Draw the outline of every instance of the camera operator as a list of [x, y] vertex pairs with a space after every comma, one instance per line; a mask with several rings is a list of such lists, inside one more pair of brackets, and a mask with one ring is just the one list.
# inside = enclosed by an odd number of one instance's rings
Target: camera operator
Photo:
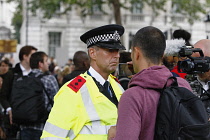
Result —
[[[210, 120], [210, 86], [209, 88], [210, 84], [210, 69], [209, 71], [202, 73], [197, 74], [197, 78], [196, 81], [193, 82], [196, 83], [197, 86], [196, 91], [195, 91], [198, 96], [200, 96], [204, 104], [207, 109], [207, 111], [209, 115], [209, 122]], [[203, 39], [194, 44], [194, 48], [199, 48], [203, 51], [204, 55], [205, 56], [206, 56], [210, 57], [210, 40], [207, 39]], [[192, 56], [195, 57], [200, 57], [199, 53], [193, 53]]]
[[[184, 78], [186, 74], [184, 73], [178, 73], [177, 66], [177, 62], [181, 59], [178, 54], [178, 53], [181, 47], [185, 46], [185, 41], [183, 39], [177, 40], [179, 39], [175, 39], [173, 40], [166, 40], [166, 47], [162, 61], [163, 61], [163, 65], [164, 65], [170, 70], [174, 77], [180, 77]], [[177, 72], [174, 72], [175, 68]]]

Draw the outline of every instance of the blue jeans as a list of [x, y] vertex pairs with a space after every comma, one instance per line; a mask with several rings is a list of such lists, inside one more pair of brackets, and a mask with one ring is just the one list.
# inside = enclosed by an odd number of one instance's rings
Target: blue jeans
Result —
[[25, 128], [21, 130], [20, 133], [20, 140], [40, 140], [40, 139], [42, 132], [41, 130], [37, 130], [29, 128]]

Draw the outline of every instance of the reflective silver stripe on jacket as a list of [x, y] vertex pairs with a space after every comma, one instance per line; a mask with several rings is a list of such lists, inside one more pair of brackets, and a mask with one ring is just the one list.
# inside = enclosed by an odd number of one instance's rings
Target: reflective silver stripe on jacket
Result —
[[98, 115], [98, 114], [91, 99], [90, 94], [87, 94], [88, 92], [86, 84], [84, 84], [80, 90], [84, 105], [89, 116], [91, 121], [92, 125], [87, 125], [83, 126], [83, 127], [80, 132], [80, 134], [95, 134], [104, 135], [108, 134], [108, 131], [111, 126], [112, 125], [107, 126], [105, 125], [101, 125], [100, 118]]
[[112, 126], [114, 125], [104, 126], [106, 125], [95, 126], [97, 125], [88, 126], [90, 125], [85, 125], [80, 132], [80, 134], [93, 134], [104, 135], [108, 134], [108, 131], [111, 126]]
[[48, 122], [46, 122], [44, 129], [45, 131], [56, 136], [66, 138], [67, 137], [71, 137], [69, 138], [74, 139], [75, 137], [74, 132], [73, 134], [73, 130], [67, 130], [59, 127]]
[[100, 117], [98, 115], [97, 111], [96, 111], [93, 103], [91, 99], [90, 94], [88, 91], [86, 84], [84, 84], [81, 88], [80, 90], [82, 98], [84, 104], [84, 108], [85, 107], [89, 117], [93, 125], [98, 125], [99, 127], [100, 123]]

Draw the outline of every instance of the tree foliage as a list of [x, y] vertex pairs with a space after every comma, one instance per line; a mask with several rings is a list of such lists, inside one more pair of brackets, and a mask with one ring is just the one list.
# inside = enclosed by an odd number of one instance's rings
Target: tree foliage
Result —
[[[84, 16], [93, 14], [93, 6], [97, 6], [100, 10], [102, 12], [105, 14], [108, 13], [102, 8], [104, 4], [108, 5], [112, 10], [113, 8], [113, 12], [115, 19], [116, 23], [121, 24], [121, 8], [127, 9], [131, 9], [132, 8], [131, 4], [139, 3], [144, 6], [144, 5], [148, 5], [152, 10], [156, 17], [158, 15], [160, 11], [166, 11], [166, 8], [163, 6], [169, 1], [165, 0], [32, 0], [31, 3], [31, 10], [36, 14], [36, 10], [40, 8], [43, 12], [45, 18], [51, 18], [55, 13], [58, 14], [65, 14], [72, 9], [72, 6], [75, 6], [81, 8], [81, 16]], [[172, 6], [176, 6], [175, 13], [185, 15], [188, 19], [190, 23], [193, 23], [193, 21], [199, 18], [199, 13], [205, 13], [205, 10], [206, 6], [199, 1], [197, 0], [171, 0], [172, 4]], [[63, 6], [64, 9], [58, 13], [60, 6]], [[208, 2], [209, 4], [210, 0], [206, 0], [207, 4]]]
[[[200, 18], [198, 14], [203, 13], [210, 12], [205, 10], [210, 8], [210, 0], [204, 0], [204, 4], [203, 2], [202, 4], [200, 0], [169, 0], [171, 1], [165, 0], [28, 0], [29, 4], [29, 8], [32, 12], [32, 13], [36, 15], [38, 8], [43, 14], [43, 18], [52, 18], [52, 16], [56, 14], [60, 15], [64, 15], [71, 11], [73, 7], [77, 7], [80, 8], [81, 12], [81, 16], [85, 16], [89, 15], [94, 14], [94, 7], [96, 6], [102, 13], [106, 14], [109, 12], [107, 12], [102, 8], [105, 4], [109, 6], [113, 13], [115, 20], [116, 24], [122, 24], [121, 15], [121, 9], [125, 9], [130, 10], [132, 9], [132, 5], [138, 3], [142, 6], [148, 5], [147, 6], [151, 7], [153, 13], [152, 18], [155, 18], [161, 11], [166, 12], [167, 8], [166, 6], [165, 6], [167, 2], [171, 2], [171, 6], [173, 10], [174, 14], [178, 14], [183, 15], [188, 19], [189, 23], [193, 23], [196, 20]], [[16, 29], [17, 34], [21, 26], [22, 20], [22, 11], [21, 0], [6, 0], [9, 2], [13, 1], [17, 2], [19, 6], [17, 8], [12, 22]], [[138, 9], [143, 8], [141, 7], [137, 7]]]
[[[22, 24], [22, 18], [23, 20], [22, 11], [23, 10], [22, 7], [23, 9], [21, 2], [21, 0], [15, 0], [15, 1], [17, 5], [16, 10], [14, 13], [12, 20], [12, 22], [11, 22], [14, 27], [15, 31], [14, 35], [15, 37], [18, 41], [19, 44], [20, 42], [20, 31]], [[14, 0], [7, 0], [7, 2], [13, 2]]]
[[176, 6], [175, 12], [186, 16], [190, 24], [191, 22], [191, 25], [194, 21], [200, 18], [199, 14], [201, 13], [206, 14], [206, 7], [208, 7], [208, 2], [209, 0], [206, 1], [206, 3], [202, 3], [198, 0], [172, 0], [172, 7], [175, 6]]
[[[102, 13], [107, 14], [107, 12], [103, 9], [103, 5], [108, 5], [113, 11], [114, 16], [116, 24], [122, 24], [121, 19], [121, 8], [127, 9], [131, 9], [132, 7], [127, 5], [131, 5], [135, 3], [139, 3], [142, 5], [146, 4], [150, 6], [157, 15], [159, 10], [164, 10], [164, 4], [165, 4], [167, 0], [32, 0], [30, 4], [31, 4], [31, 7], [30, 7], [33, 13], [36, 13], [36, 11], [39, 7], [41, 9], [44, 15], [44, 18], [50, 18], [55, 14], [65, 14], [72, 9], [73, 6], [79, 7], [81, 10], [81, 16], [84, 16], [93, 14], [93, 6], [97, 6]], [[58, 13], [60, 7], [61, 5], [64, 9]]]

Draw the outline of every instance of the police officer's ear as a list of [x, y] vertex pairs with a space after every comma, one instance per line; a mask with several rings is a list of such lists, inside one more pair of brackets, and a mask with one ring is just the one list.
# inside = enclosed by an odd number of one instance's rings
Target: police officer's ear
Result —
[[97, 56], [96, 58], [96, 48], [95, 47], [91, 47], [89, 48], [88, 49], [88, 53], [91, 59], [96, 60]]

